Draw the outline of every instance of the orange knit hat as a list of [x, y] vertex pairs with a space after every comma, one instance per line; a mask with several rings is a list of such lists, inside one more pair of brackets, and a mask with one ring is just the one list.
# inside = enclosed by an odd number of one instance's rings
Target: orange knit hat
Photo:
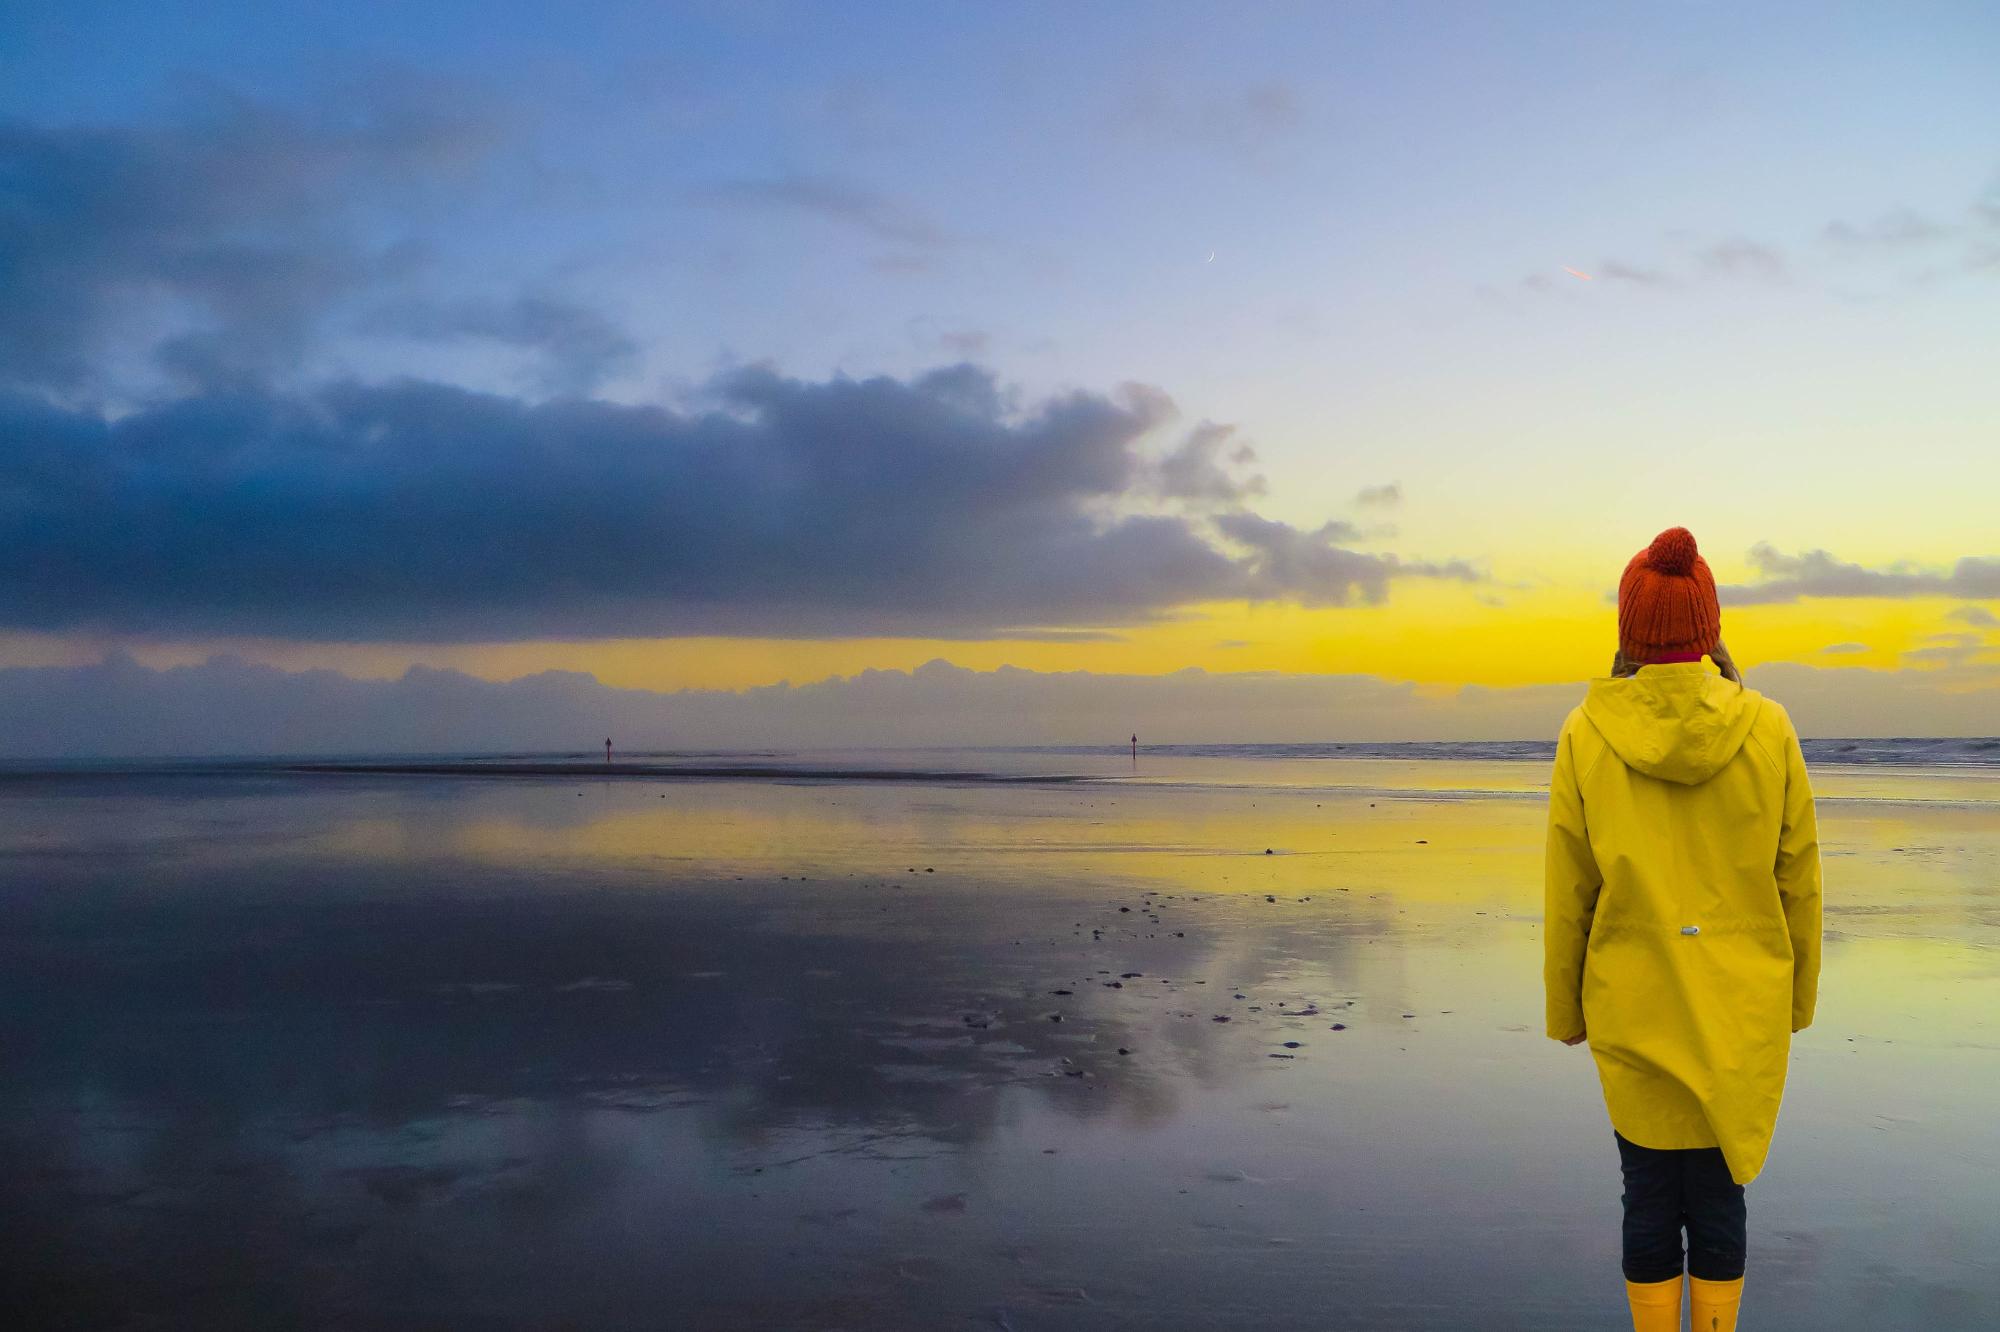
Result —
[[1715, 584], [1708, 565], [1699, 555], [1694, 537], [1685, 527], [1672, 527], [1662, 532], [1627, 563], [1618, 589], [1618, 627], [1621, 652], [1629, 662], [1644, 663], [1658, 655], [1688, 653], [1712, 654], [1718, 643], [1720, 612]]

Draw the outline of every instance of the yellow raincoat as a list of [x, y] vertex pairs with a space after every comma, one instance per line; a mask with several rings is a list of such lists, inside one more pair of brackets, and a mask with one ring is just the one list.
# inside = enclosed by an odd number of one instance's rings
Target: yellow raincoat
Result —
[[1552, 776], [1546, 846], [1545, 969], [1547, 1035], [1562, 1041], [1587, 1032], [1614, 1129], [1635, 1144], [1661, 1149], [1720, 1146], [1735, 1181], [1748, 1184], [1764, 1163], [1783, 1094], [1791, 1034], [1811, 1023], [1816, 1002], [1821, 940], [1821, 873], [1814, 804], [1797, 735], [1782, 706], [1693, 662], [1644, 665], [1632, 677], [1592, 679], [1585, 701], [1564, 721]]

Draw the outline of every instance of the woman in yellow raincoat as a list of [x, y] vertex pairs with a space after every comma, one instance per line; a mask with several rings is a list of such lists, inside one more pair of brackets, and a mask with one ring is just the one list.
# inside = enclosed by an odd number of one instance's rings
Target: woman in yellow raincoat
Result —
[[1571, 1045], [1587, 1040], [1598, 1069], [1624, 1172], [1623, 1268], [1636, 1332], [1678, 1332], [1684, 1257], [1699, 1332], [1730, 1332], [1741, 1297], [1745, 1249], [1743, 1190], [1764, 1164], [1783, 1095], [1791, 1036], [1813, 1020], [1820, 960], [1821, 874], [1813, 799], [1796, 731], [1782, 706], [1745, 687], [1721, 642], [1715, 583], [1686, 528], [1671, 528], [1632, 558], [1619, 584], [1619, 647], [1610, 677], [1596, 679], [1562, 726], [1552, 778], [1546, 847], [1545, 974], [1547, 1035]]

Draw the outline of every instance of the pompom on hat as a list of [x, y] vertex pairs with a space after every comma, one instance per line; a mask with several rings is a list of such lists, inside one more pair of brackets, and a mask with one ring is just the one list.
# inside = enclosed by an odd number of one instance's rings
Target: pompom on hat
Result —
[[1683, 526], [1665, 530], [1628, 562], [1620, 581], [1618, 593], [1618, 630], [1621, 651], [1628, 662], [1644, 663], [1664, 655], [1712, 654], [1719, 642], [1720, 616], [1716, 587], [1710, 569], [1699, 554], [1694, 536]]

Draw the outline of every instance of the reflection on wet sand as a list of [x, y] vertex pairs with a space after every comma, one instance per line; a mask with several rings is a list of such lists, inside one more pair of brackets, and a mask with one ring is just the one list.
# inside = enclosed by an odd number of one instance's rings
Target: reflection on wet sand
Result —
[[[35, 1321], [97, 1326], [655, 1327], [1613, 1326], [1619, 1312], [1616, 1164], [1589, 1061], [1540, 1037], [1538, 767], [1432, 762], [1404, 786], [1386, 769], [1345, 785], [1260, 781], [994, 786], [264, 777], [19, 789], [0, 800], [6, 928], [0, 939], [4, 1309]], [[1977, 1326], [2000, 1316], [1989, 1111], [1999, 1086], [1995, 807], [1870, 772], [1876, 790], [1826, 804], [1829, 944], [1821, 1023], [1801, 1038], [1776, 1154], [1753, 1196], [1753, 1311], [1761, 1327]]]

